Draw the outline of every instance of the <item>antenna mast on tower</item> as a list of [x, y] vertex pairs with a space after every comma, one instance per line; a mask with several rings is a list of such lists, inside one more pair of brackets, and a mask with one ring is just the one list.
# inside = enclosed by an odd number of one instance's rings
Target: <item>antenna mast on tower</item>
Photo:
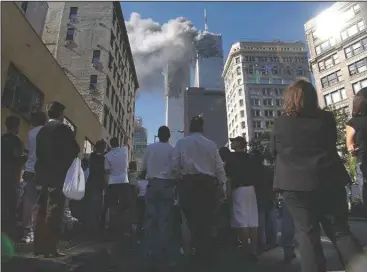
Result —
[[208, 31], [207, 16], [206, 9], [204, 9], [204, 30], [207, 31]]

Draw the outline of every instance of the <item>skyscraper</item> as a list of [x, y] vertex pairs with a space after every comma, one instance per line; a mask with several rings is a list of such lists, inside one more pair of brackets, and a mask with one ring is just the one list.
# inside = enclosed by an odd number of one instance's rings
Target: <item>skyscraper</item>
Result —
[[184, 123], [184, 98], [185, 90], [190, 84], [190, 66], [189, 62], [185, 63], [176, 63], [172, 62], [166, 65], [166, 69], [164, 72], [164, 78], [165, 82], [164, 86], [165, 90], [166, 108], [166, 124], [169, 128], [171, 132], [170, 144], [175, 145], [178, 140], [183, 137]]
[[223, 79], [221, 75], [223, 68], [223, 55], [222, 38], [221, 34], [212, 33], [208, 31], [208, 26], [207, 22], [206, 11], [204, 11], [205, 23], [205, 29], [203, 33], [199, 36], [196, 45], [196, 55], [194, 73], [194, 87], [222, 91], [224, 90], [224, 86]]

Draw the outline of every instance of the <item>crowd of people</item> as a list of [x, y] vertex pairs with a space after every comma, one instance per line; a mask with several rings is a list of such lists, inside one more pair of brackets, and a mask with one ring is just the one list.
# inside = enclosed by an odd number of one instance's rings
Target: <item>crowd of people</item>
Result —
[[[288, 263], [296, 258], [294, 233], [296, 228], [298, 235], [298, 244], [303, 272], [326, 272], [326, 263], [321, 244], [320, 224], [337, 249], [341, 262], [346, 266], [355, 257], [363, 252], [363, 248], [350, 231], [348, 224], [348, 210], [345, 186], [352, 181], [338, 153], [336, 123], [332, 113], [319, 109], [316, 90], [309, 81], [301, 79], [290, 85], [284, 95], [283, 114], [275, 120], [267, 153], [274, 166], [264, 164], [264, 155], [248, 152], [246, 139], [241, 136], [230, 139], [232, 152], [226, 146], [219, 149], [216, 144], [204, 136], [204, 120], [199, 115], [191, 119], [190, 134], [179, 140], [174, 147], [169, 144], [170, 132], [169, 127], [161, 126], [158, 131], [158, 142], [147, 145], [140, 170], [134, 161], [129, 161], [127, 147], [116, 138], [111, 138], [109, 151], [104, 141], [98, 141], [93, 152], [82, 160], [86, 184], [85, 197], [80, 201], [66, 200], [62, 190], [68, 169], [81, 152], [71, 128], [62, 123], [65, 106], [55, 101], [46, 107], [46, 113], [40, 112], [32, 115], [33, 130], [29, 131], [28, 144], [28, 154], [24, 155], [23, 144], [17, 136], [20, 122], [19, 117], [9, 116], [6, 121], [7, 132], [2, 135], [2, 230], [10, 236], [15, 227], [18, 199], [17, 193], [21, 178], [24, 183], [21, 204], [23, 239], [26, 243], [34, 241], [34, 254], [46, 257], [60, 257], [65, 255], [56, 248], [66, 211], [71, 210], [73, 214], [82, 224], [89, 238], [98, 237], [105, 229], [109, 234], [123, 238], [122, 243], [129, 244], [134, 237], [143, 242], [145, 255], [154, 265], [165, 266], [169, 264], [173, 236], [178, 233], [183, 254], [192, 259], [194, 263], [211, 263], [219, 246], [232, 246], [238, 249], [242, 257], [250, 262], [258, 262], [258, 257], [264, 250], [277, 244], [277, 196], [281, 196], [281, 245], [284, 250], [284, 261]], [[357, 177], [362, 191], [366, 192], [367, 164], [367, 87], [355, 94], [352, 117], [346, 125], [346, 144], [349, 152], [357, 158]], [[366, 204], [366, 193], [363, 200]]]

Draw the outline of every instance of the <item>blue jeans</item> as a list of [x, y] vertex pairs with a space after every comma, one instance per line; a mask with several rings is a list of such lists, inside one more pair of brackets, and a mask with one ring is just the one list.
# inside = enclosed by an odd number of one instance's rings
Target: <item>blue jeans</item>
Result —
[[33, 178], [33, 180], [30, 180], [26, 181], [26, 185], [24, 187], [23, 201], [23, 205], [22, 224], [24, 229], [25, 235], [27, 235], [32, 234], [35, 226], [37, 214], [37, 209], [38, 205], [37, 204], [39, 197], [39, 192], [38, 192], [36, 187], [36, 183]]
[[292, 216], [285, 202], [283, 201], [282, 208], [282, 212], [281, 233], [281, 245], [283, 248], [285, 258], [286, 257], [291, 256], [294, 252], [295, 245], [294, 244], [294, 224]]
[[173, 207], [174, 203], [174, 181], [172, 180], [154, 179], [149, 181], [147, 188], [146, 196], [145, 219], [144, 227], [146, 238], [146, 249], [154, 259], [167, 259], [169, 252], [169, 244], [172, 232]]

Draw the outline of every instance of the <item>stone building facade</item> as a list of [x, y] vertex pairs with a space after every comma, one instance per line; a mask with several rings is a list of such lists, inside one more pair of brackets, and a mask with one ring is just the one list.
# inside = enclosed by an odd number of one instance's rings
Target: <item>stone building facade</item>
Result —
[[282, 98], [284, 89], [298, 77], [302, 77], [310, 80], [310, 74], [307, 59], [307, 54], [306, 45], [302, 42], [285, 42], [275, 41], [273, 42], [238, 42], [233, 44], [225, 64], [222, 76], [224, 78], [227, 109], [228, 137], [244, 136], [249, 141], [253, 138], [261, 138], [271, 127], [275, 118], [281, 114], [282, 106]]
[[318, 92], [319, 103], [321, 107], [330, 106], [341, 109], [349, 113], [351, 113], [353, 95], [362, 88], [367, 86], [367, 2], [361, 2], [337, 2], [317, 16], [309, 20], [304, 26], [310, 54], [309, 64], [315, 80], [315, 84]]
[[128, 145], [130, 158], [132, 154], [133, 131], [136, 95], [139, 87], [131, 50], [120, 3], [116, 2], [67, 2], [50, 2], [43, 35], [43, 41], [88, 105], [97, 117], [103, 128], [99, 136], [108, 143], [111, 137], [117, 137]]

